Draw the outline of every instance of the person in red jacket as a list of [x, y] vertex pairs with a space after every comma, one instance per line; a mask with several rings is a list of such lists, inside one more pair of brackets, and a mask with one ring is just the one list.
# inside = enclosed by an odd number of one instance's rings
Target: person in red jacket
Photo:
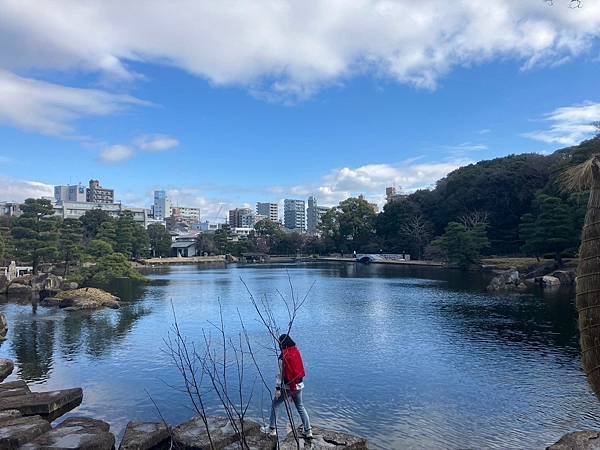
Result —
[[294, 403], [302, 422], [302, 430], [304, 438], [312, 438], [312, 432], [309, 417], [303, 404], [302, 393], [304, 386], [305, 371], [301, 354], [292, 338], [287, 334], [282, 334], [279, 338], [279, 344], [281, 351], [279, 358], [279, 372], [277, 378], [275, 397], [272, 404], [269, 427], [261, 427], [261, 431], [273, 436], [276, 435], [276, 411], [279, 405], [285, 401], [291, 399]]

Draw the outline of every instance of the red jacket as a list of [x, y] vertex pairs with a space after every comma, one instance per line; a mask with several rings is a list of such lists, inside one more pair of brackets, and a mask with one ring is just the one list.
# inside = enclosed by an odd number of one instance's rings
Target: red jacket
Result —
[[282, 350], [282, 368], [283, 382], [290, 387], [290, 391], [296, 391], [297, 389], [296, 385], [302, 382], [305, 375], [305, 371], [301, 354], [296, 346], [287, 348]]

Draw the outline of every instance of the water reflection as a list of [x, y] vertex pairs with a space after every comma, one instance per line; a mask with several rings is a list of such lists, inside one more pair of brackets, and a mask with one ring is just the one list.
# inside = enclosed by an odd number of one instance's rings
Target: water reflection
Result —
[[[238, 311], [255, 343], [266, 337], [257, 321], [240, 278], [257, 294], [272, 300], [289, 289], [289, 277], [301, 296], [316, 281], [315, 287], [297, 320], [297, 340], [301, 345], [308, 371], [305, 402], [316, 423], [368, 436], [374, 448], [436, 447], [451, 448], [537, 448], [546, 446], [568, 431], [600, 426], [596, 419], [597, 401], [590, 392], [580, 365], [572, 293], [513, 295], [490, 295], [485, 291], [488, 275], [424, 268], [346, 264], [211, 267], [177, 266], [148, 271], [152, 284], [139, 286], [124, 285], [112, 287], [123, 300], [121, 309], [78, 314], [17, 303], [2, 305], [11, 326], [6, 343], [0, 347], [0, 355], [16, 359], [20, 376], [49, 388], [82, 385], [87, 395], [77, 413], [107, 419], [118, 434], [130, 419], [156, 420], [155, 411], [144, 390], [150, 391], [170, 423], [182, 422], [192, 414], [185, 395], [165, 387], [165, 382], [178, 385], [178, 375], [160, 351], [170, 325], [173, 305], [186, 336], [197, 341], [202, 339], [202, 329], [218, 317], [219, 302], [223, 309], [226, 325], [232, 334], [239, 330]], [[268, 378], [276, 370], [271, 356], [259, 352], [257, 359]], [[265, 413], [267, 402], [258, 395], [250, 410], [255, 418]], [[209, 398], [209, 409], [217, 411], [218, 403]]]

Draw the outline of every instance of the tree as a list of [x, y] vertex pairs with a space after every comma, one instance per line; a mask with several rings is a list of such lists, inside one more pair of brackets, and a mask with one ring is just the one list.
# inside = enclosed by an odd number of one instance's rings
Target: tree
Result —
[[87, 253], [91, 256], [98, 258], [112, 254], [114, 251], [113, 247], [107, 241], [96, 239], [91, 241], [90, 245], [88, 246]]
[[21, 206], [22, 214], [16, 219], [11, 232], [19, 256], [32, 263], [34, 275], [38, 273], [39, 264], [49, 259], [57, 253], [57, 219], [54, 215], [52, 203], [48, 200], [44, 199], [34, 199], [28, 198]]
[[458, 265], [460, 268], [465, 269], [474, 264], [479, 264], [481, 253], [489, 244], [484, 227], [480, 224], [470, 230], [462, 224], [457, 222], [450, 222], [447, 226], [443, 235], [435, 241], [435, 245], [439, 246], [445, 253], [449, 261]]
[[125, 210], [120, 215], [116, 223], [117, 234], [116, 237], [116, 251], [125, 255], [130, 258], [136, 259], [147, 255], [150, 246], [148, 234], [144, 228], [139, 224], [135, 222], [132, 211]]
[[222, 255], [230, 253], [230, 242], [232, 239], [230, 226], [225, 224], [220, 228], [215, 231], [213, 235], [213, 240], [215, 248], [218, 253]]
[[376, 229], [377, 235], [383, 239], [383, 247], [388, 251], [393, 253], [405, 251], [410, 245], [412, 239], [410, 230], [407, 228], [410, 221], [418, 215], [422, 217], [419, 213], [419, 209], [413, 202], [408, 199], [404, 199], [385, 204], [382, 214], [377, 215], [376, 224]]
[[64, 275], [68, 275], [71, 263], [76, 262], [80, 257], [82, 253], [82, 243], [83, 235], [82, 224], [79, 219], [67, 218], [62, 221], [59, 228], [59, 234], [58, 247], [60, 256], [63, 261], [65, 266]]
[[94, 239], [102, 240], [110, 244], [114, 248], [116, 247], [117, 239], [117, 223], [111, 216], [108, 219], [100, 224], [94, 237]]
[[255, 225], [255, 233], [254, 240], [258, 251], [269, 254], [273, 251], [276, 250], [282, 240], [285, 239], [285, 234], [278, 224], [268, 219], [263, 219]]
[[80, 219], [83, 226], [84, 235], [84, 239], [87, 244], [93, 239], [95, 239], [98, 232], [102, 224], [114, 220], [106, 211], [99, 209], [93, 209], [86, 212]]
[[97, 263], [84, 274], [84, 285], [106, 286], [113, 280], [117, 278], [127, 278], [138, 281], [145, 281], [145, 278], [137, 270], [132, 267], [130, 262], [126, 256], [120, 253], [113, 253], [99, 259]]
[[430, 231], [431, 225], [420, 215], [415, 215], [404, 224], [402, 225], [401, 230], [402, 235], [407, 237], [409, 244], [410, 242], [411, 253], [414, 249], [417, 261], [421, 259], [423, 253], [423, 249], [429, 240], [431, 232]]
[[196, 249], [199, 254], [206, 254], [211, 255], [216, 252], [216, 248], [214, 239], [214, 235], [207, 233], [201, 233], [196, 236]]
[[576, 246], [578, 242], [574, 210], [564, 201], [560, 198], [539, 193], [534, 202], [533, 214], [525, 214], [521, 221], [521, 235], [525, 243], [522, 249], [537, 256], [545, 252], [553, 253], [558, 264], [562, 265], [561, 253], [565, 250]]
[[340, 235], [345, 244], [346, 249], [350, 251], [354, 250], [359, 251], [365, 247], [372, 241], [375, 236], [375, 225], [376, 213], [372, 206], [365, 199], [359, 198], [350, 198], [340, 202], [337, 208], [340, 212], [338, 219]]
[[172, 239], [165, 226], [161, 224], [156, 223], [148, 225], [147, 230], [151, 251], [153, 257], [168, 257], [170, 254], [170, 250], [172, 242]]

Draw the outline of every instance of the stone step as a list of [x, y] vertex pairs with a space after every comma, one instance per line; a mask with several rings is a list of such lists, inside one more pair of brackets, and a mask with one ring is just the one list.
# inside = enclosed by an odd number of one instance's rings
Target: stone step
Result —
[[77, 406], [81, 403], [83, 396], [83, 390], [80, 388], [62, 390], [45, 392], [35, 392], [24, 395], [18, 395], [4, 398], [0, 398], [0, 411], [7, 410], [19, 410], [24, 416], [33, 415], [37, 415], [48, 416], [51, 420], [57, 418], [56, 414], [63, 414]]
[[146, 422], [136, 422], [132, 421], [127, 424], [123, 439], [118, 450], [149, 450], [168, 449], [170, 446], [170, 431], [164, 423]]
[[[173, 437], [174, 443], [179, 450], [202, 450], [211, 448], [209, 439], [205, 424], [201, 417], [197, 416], [173, 429]], [[220, 450], [238, 441], [240, 436], [235, 432], [228, 419], [224, 417], [207, 416], [207, 421], [213, 446], [215, 450]], [[258, 435], [260, 426], [257, 422], [246, 421], [244, 426], [246, 436]]]
[[12, 360], [0, 358], [0, 382], [4, 381], [9, 375], [11, 375], [14, 369], [14, 364]]
[[26, 443], [47, 432], [51, 429], [49, 422], [38, 416], [33, 416], [29, 417], [19, 417], [6, 420], [0, 423], [0, 448], [8, 450], [16, 449]]
[[20, 450], [57, 450], [61, 449], [84, 450], [113, 450], [115, 443], [115, 438], [113, 434], [109, 432], [110, 427], [108, 423], [100, 420], [84, 417], [73, 417], [66, 420], [55, 428], [37, 437], [30, 442], [20, 447]]
[[30, 389], [24, 381], [17, 381], [9, 382], [0, 384], [0, 399], [7, 397], [10, 397], [20, 395], [27, 395], [31, 393]]

